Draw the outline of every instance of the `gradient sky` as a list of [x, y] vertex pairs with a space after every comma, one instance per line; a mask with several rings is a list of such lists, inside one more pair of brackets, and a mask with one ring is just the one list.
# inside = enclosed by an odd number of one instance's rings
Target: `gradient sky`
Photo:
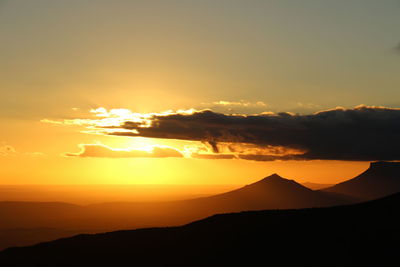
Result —
[[180, 158], [98, 158], [66, 157], [64, 153], [79, 153], [79, 144], [99, 144], [115, 149], [134, 149], [150, 145], [164, 145], [181, 149], [186, 143], [179, 141], [98, 135], [83, 133], [84, 128], [77, 125], [66, 126], [43, 122], [43, 119], [58, 121], [68, 119], [91, 118], [90, 110], [103, 107], [109, 110], [120, 108], [142, 113], [194, 108], [198, 110], [208, 108], [221, 112], [247, 114], [286, 111], [307, 114], [340, 106], [351, 108], [361, 104], [394, 108], [400, 107], [400, 33], [400, 0], [362, 0], [242, 1], [226, 0], [200, 1], [44, 0], [0, 0], [0, 121], [2, 128], [0, 135], [0, 184], [139, 183], [244, 184], [275, 172], [300, 181], [333, 182], [352, 177], [368, 166], [367, 162], [311, 161], [256, 162], [235, 159], [223, 160]]

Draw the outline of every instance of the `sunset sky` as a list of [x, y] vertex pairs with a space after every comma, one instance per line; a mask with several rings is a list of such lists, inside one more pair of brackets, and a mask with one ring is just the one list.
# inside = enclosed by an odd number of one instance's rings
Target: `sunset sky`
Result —
[[400, 160], [400, 146], [398, 139], [400, 132], [400, 0], [277, 1], [206, 0], [202, 1], [48, 0], [0, 0], [0, 124], [0, 184], [247, 184], [273, 173], [302, 182], [333, 183], [351, 178], [367, 168], [371, 160]]

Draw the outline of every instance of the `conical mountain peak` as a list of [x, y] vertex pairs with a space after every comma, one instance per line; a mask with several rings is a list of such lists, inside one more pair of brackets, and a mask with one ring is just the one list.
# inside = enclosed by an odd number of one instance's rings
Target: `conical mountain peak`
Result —
[[343, 200], [321, 192], [314, 191], [300, 184], [293, 180], [284, 178], [275, 173], [262, 179], [235, 190], [211, 197], [211, 199], [216, 199], [225, 203], [235, 203], [236, 206], [239, 203], [248, 210], [273, 209], [316, 207], [343, 204]]
[[275, 173], [271, 175], [264, 178], [263, 180], [270, 179], [279, 179], [288, 180], [284, 178], [279, 175], [280, 174]]
[[279, 175], [280, 174], [274, 173], [271, 175], [267, 177], [274, 178], [283, 178]]
[[304, 187], [293, 180], [284, 178], [279, 175], [280, 174], [275, 173], [262, 179], [252, 184], [248, 185], [249, 186], [263, 186], [272, 185], [291, 186], [295, 186]]

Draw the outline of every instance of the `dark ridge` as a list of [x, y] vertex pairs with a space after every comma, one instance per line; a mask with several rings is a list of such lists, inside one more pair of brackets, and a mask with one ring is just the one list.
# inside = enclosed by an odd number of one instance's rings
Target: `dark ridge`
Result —
[[382, 161], [379, 161], [375, 162], [371, 162], [370, 164], [370, 168], [400, 168], [400, 162], [388, 162]]
[[[238, 212], [249, 210], [282, 209], [293, 209], [330, 206], [346, 204], [352, 201], [337, 194], [313, 191], [293, 181], [280, 177], [277, 173], [261, 180], [238, 189], [214, 196], [180, 201], [136, 203], [131, 202], [119, 203], [106, 203], [84, 206], [80, 206], [63, 203], [10, 202], [0, 202], [0, 250], [11, 246], [22, 245], [28, 245], [65, 236], [69, 233], [93, 233], [101, 231], [111, 231], [119, 229], [133, 229], [147, 227], [180, 225], [218, 213]], [[46, 231], [40, 230], [44, 227], [59, 230]], [[17, 228], [21, 231], [11, 230]]]
[[8, 249], [0, 253], [0, 267], [16, 266], [126, 266], [241, 266], [258, 266], [262, 263], [266, 266], [342, 266], [350, 267], [365, 266], [396, 266], [398, 259], [400, 232], [398, 228], [400, 221], [400, 193], [385, 198], [355, 205], [308, 209], [257, 211], [215, 215], [180, 227], [152, 228], [91, 235], [80, 235], [70, 238], [66, 238], [29, 247]]

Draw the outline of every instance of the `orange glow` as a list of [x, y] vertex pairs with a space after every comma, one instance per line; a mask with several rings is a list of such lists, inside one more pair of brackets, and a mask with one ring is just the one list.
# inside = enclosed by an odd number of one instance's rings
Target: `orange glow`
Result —
[[[62, 127], [58, 124], [35, 122], [27, 128], [24, 121], [13, 121], [8, 124], [15, 130], [12, 134], [6, 131], [8, 143], [3, 145], [11, 146], [15, 152], [7, 156], [0, 155], [0, 184], [47, 184], [51, 185], [74, 184], [203, 184], [216, 184], [240, 185], [247, 184], [273, 173], [278, 173], [283, 176], [301, 182], [334, 183], [351, 178], [367, 167], [368, 162], [324, 161], [288, 161], [258, 162], [238, 159], [222, 160], [192, 159], [189, 155], [205, 145], [198, 142], [137, 137], [133, 138], [86, 134], [81, 134], [82, 127], [74, 124], [70, 127]], [[156, 146], [165, 146], [172, 147], [182, 152], [186, 158], [125, 158], [121, 159], [97, 158], [79, 158], [65, 157], [64, 153], [76, 151], [77, 145], [82, 144], [101, 144], [112, 148], [127, 149], [140, 149]]]

